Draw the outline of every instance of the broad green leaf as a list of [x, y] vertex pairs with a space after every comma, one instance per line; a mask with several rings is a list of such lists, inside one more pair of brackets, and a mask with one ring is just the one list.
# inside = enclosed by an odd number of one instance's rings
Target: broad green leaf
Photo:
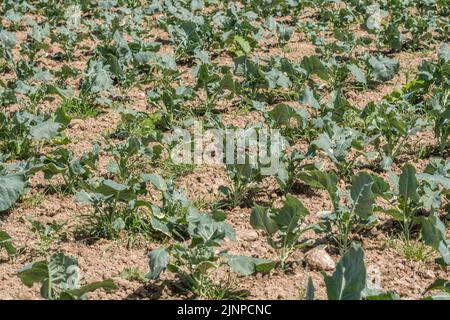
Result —
[[352, 74], [355, 78], [357, 82], [365, 84], [367, 84], [367, 81], [366, 76], [362, 70], [355, 64], [348, 64], [347, 67], [348, 69]]
[[268, 209], [264, 207], [257, 205], [256, 204], [252, 211], [250, 219], [250, 223], [253, 228], [258, 229], [264, 230], [267, 234], [271, 235], [275, 233], [278, 229], [278, 227], [276, 223], [270, 215], [270, 213]]
[[280, 209], [274, 209], [276, 213], [273, 218], [273, 219], [277, 224], [279, 228], [284, 230], [287, 233], [292, 233], [297, 228], [299, 221], [300, 221], [309, 214], [309, 212], [298, 199], [288, 194], [284, 203], [283, 207]]
[[352, 185], [350, 191], [351, 199], [352, 197], [354, 207], [353, 208], [354, 212], [362, 219], [368, 219], [373, 213], [373, 206], [375, 202], [375, 198], [372, 191], [373, 179], [367, 172], [361, 172], [356, 175], [352, 177]]
[[273, 126], [277, 127], [284, 126], [290, 127], [290, 120], [293, 118], [297, 120], [300, 125], [303, 119], [304, 120], [305, 116], [301, 109], [295, 109], [286, 104], [279, 104], [270, 111], [268, 113], [270, 117]]
[[373, 178], [372, 190], [373, 194], [377, 196], [384, 196], [389, 189], [389, 184], [381, 177], [377, 175], [373, 174], [371, 174], [372, 180]]
[[11, 208], [16, 202], [23, 193], [25, 189], [27, 181], [26, 177], [22, 174], [8, 174], [10, 175], [0, 176], [0, 212], [5, 211]]
[[399, 190], [399, 196], [406, 202], [409, 198], [413, 201], [418, 201], [419, 195], [417, 191], [418, 187], [418, 181], [416, 177], [416, 171], [414, 167], [410, 164], [406, 164], [402, 169], [401, 175], [400, 175], [398, 184]]
[[312, 170], [310, 171], [300, 172], [299, 177], [304, 183], [314, 188], [322, 189], [327, 190], [332, 201], [335, 206], [337, 202], [337, 183], [338, 179], [335, 173], [317, 170]]
[[35, 125], [30, 127], [30, 134], [33, 138], [38, 139], [51, 139], [57, 136], [59, 131], [61, 128], [61, 124], [53, 121], [51, 120], [46, 120], [48, 121], [41, 122]]
[[5, 249], [9, 256], [10, 256], [14, 255], [17, 251], [15, 247], [12, 242], [12, 238], [6, 232], [2, 231], [0, 231], [0, 248], [5, 248]]
[[271, 261], [272, 260], [251, 257], [243, 256], [228, 256], [228, 263], [234, 272], [240, 273], [244, 275], [250, 275], [256, 272], [266, 272], [272, 270], [275, 266], [275, 262]]
[[161, 273], [161, 272], [165, 270], [169, 261], [169, 255], [165, 248], [159, 248], [152, 251], [148, 254], [149, 260], [150, 271], [147, 275], [148, 278], [153, 279], [158, 279]]
[[245, 55], [249, 54], [251, 50], [251, 46], [249, 42], [241, 36], [240, 35], [236, 35], [234, 38], [234, 40], [239, 46], [241, 50], [242, 50]]
[[7, 49], [12, 49], [16, 44], [17, 39], [15, 33], [12, 33], [5, 30], [1, 30], [0, 33], [0, 41], [2, 45], [3, 46]]
[[163, 192], [167, 191], [167, 185], [165, 181], [159, 174], [155, 173], [153, 174], [143, 174], [142, 176], [144, 180], [145, 181], [149, 181], [159, 190]]
[[366, 286], [366, 276], [367, 278], [366, 269], [364, 263], [364, 253], [361, 247], [353, 244], [352, 246], [343, 256], [337, 265], [335, 271], [331, 277], [323, 273], [327, 294], [329, 300], [360, 300], [362, 293]]
[[450, 43], [443, 43], [439, 50], [439, 52], [438, 54], [440, 59], [441, 59], [446, 62], [450, 60]]
[[403, 38], [398, 28], [398, 25], [394, 23], [390, 23], [386, 29], [385, 34], [385, 43], [392, 49], [396, 51], [400, 51], [402, 47]]
[[314, 93], [307, 85], [304, 90], [301, 98], [301, 102], [310, 106], [316, 109], [320, 109], [320, 104], [316, 97], [315, 98]]
[[289, 78], [284, 73], [277, 69], [274, 68], [268, 72], [265, 73], [265, 78], [268, 83], [269, 87], [272, 89], [274, 89], [278, 87], [286, 88], [290, 87], [292, 83], [291, 82]]
[[308, 75], [315, 74], [321, 78], [321, 79], [326, 80], [328, 79], [328, 71], [324, 64], [321, 61], [317, 56], [305, 56], [302, 60], [301, 64], [300, 66], [306, 71]]
[[369, 63], [373, 69], [373, 73], [375, 80], [383, 82], [393, 79], [399, 68], [399, 62], [389, 58], [385, 57], [378, 58], [372, 57], [369, 59]]
[[424, 242], [431, 247], [436, 250], [441, 254], [443, 262], [448, 265], [450, 265], [450, 241], [446, 239], [446, 228], [444, 224], [440, 220], [436, 213], [427, 217], [421, 217], [420, 219], [422, 227], [422, 234]]
[[103, 289], [107, 292], [110, 292], [118, 289], [118, 287], [114, 282], [112, 279], [106, 279], [106, 280], [95, 282], [82, 286], [78, 289], [75, 289], [63, 292], [62, 296], [61, 294], [61, 299], [64, 299], [66, 294], [68, 295], [67, 297], [69, 300], [72, 296], [78, 299], [83, 299], [85, 298], [87, 293], [95, 291], [99, 289]]
[[450, 293], [450, 282], [449, 280], [441, 279], [437, 279], [424, 291], [427, 292], [434, 290], [440, 290], [445, 292]]

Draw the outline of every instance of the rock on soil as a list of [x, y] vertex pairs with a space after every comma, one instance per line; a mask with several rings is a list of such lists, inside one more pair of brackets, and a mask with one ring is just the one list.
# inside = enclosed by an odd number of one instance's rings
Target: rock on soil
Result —
[[336, 265], [335, 264], [335, 263], [328, 253], [322, 248], [314, 248], [308, 252], [305, 258], [305, 261], [308, 266], [312, 269], [321, 271], [321, 270], [325, 271], [334, 270]]
[[241, 230], [236, 232], [237, 238], [238, 240], [243, 241], [254, 241], [258, 239], [258, 233], [254, 230]]

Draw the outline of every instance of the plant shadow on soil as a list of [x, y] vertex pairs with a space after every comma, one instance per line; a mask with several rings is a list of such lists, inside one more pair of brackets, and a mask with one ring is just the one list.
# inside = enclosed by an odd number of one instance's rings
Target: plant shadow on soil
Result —
[[151, 300], [156, 300], [161, 299], [164, 288], [171, 285], [171, 281], [167, 280], [163, 280], [160, 284], [147, 284], [143, 285], [135, 290], [124, 299], [129, 300], [135, 300], [145, 298], [147, 298]]
[[[144, 299], [157, 300], [163, 298], [163, 293], [167, 287], [169, 291], [169, 295], [177, 298], [190, 300], [201, 299], [206, 299], [193, 294], [179, 276], [174, 280], [160, 280], [155, 283], [148, 283], [144, 284], [138, 288], [132, 293], [128, 295], [125, 299], [130, 300]], [[248, 290], [240, 290], [233, 288], [226, 288], [227, 290], [219, 291], [223, 294], [215, 297], [207, 298], [213, 300], [243, 300], [251, 294]]]

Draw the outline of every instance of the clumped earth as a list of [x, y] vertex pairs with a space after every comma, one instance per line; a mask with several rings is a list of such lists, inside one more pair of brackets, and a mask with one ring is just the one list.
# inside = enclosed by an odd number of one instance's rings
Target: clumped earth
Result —
[[[206, 1], [95, 1], [81, 4], [2, 1], [0, 14], [0, 299], [306, 299], [414, 299], [448, 297], [450, 273], [450, 147], [448, 8], [445, 1], [263, 1], [250, 0], [238, 2]], [[262, 175], [263, 163], [238, 165], [177, 163], [171, 156], [180, 145], [168, 138], [179, 127], [193, 133], [195, 121], [223, 133], [226, 128], [241, 128], [241, 134], [263, 128], [280, 130], [284, 140], [279, 165], [271, 175]], [[208, 137], [202, 144], [212, 146], [211, 159], [219, 159], [218, 140]], [[49, 278], [58, 279], [46, 293], [39, 290]], [[354, 288], [349, 293], [339, 283]], [[51, 270], [45, 276], [37, 269]], [[96, 284], [87, 290], [83, 284]]]

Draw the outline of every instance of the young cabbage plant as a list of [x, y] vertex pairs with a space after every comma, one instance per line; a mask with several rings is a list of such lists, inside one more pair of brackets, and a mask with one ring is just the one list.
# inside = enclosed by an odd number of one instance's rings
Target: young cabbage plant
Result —
[[376, 196], [382, 194], [387, 190], [388, 186], [381, 178], [364, 172], [360, 172], [352, 177], [352, 183], [348, 190], [338, 190], [337, 183], [337, 176], [331, 172], [330, 173], [316, 170], [300, 174], [300, 179], [312, 187], [327, 190], [333, 205], [333, 211], [324, 213], [321, 218], [320, 231], [327, 233], [329, 236], [337, 245], [341, 254], [345, 253], [350, 247], [352, 241], [351, 237], [352, 233], [362, 228], [370, 228], [377, 221], [373, 214], [374, 210]]
[[65, 222], [59, 223], [61, 222], [44, 223], [34, 219], [30, 216], [26, 218], [31, 225], [31, 231], [37, 235], [39, 241], [38, 244], [37, 251], [39, 254], [46, 255], [49, 253], [50, 247], [53, 243], [66, 239], [66, 233], [62, 231], [65, 224]]
[[202, 103], [202, 107], [196, 110], [200, 111], [201, 114], [209, 115], [214, 112], [214, 109], [217, 99], [226, 92], [230, 92], [225, 98], [230, 99], [234, 96], [238, 89], [237, 90], [238, 83], [234, 79], [229, 67], [218, 67], [211, 63], [205, 63], [203, 62], [196, 67], [194, 76], [197, 76], [197, 83], [194, 89], [197, 90], [201, 89], [206, 93], [206, 98]]
[[397, 73], [400, 65], [398, 61], [382, 56], [374, 57], [376, 56], [368, 56], [365, 58], [368, 71], [368, 78], [374, 82], [378, 83], [392, 80]]
[[304, 154], [296, 150], [294, 150], [290, 155], [284, 154], [279, 165], [277, 172], [275, 177], [282, 192], [285, 195], [290, 192], [298, 178], [300, 172], [305, 171], [317, 169], [317, 164], [309, 164], [304, 161], [310, 157], [315, 153], [311, 150]]
[[121, 182], [125, 182], [129, 179], [136, 176], [140, 173], [139, 162], [138, 160], [140, 156], [145, 156], [154, 159], [158, 158], [162, 149], [158, 146], [153, 147], [148, 145], [148, 139], [152, 139], [151, 137], [141, 138], [132, 136], [126, 140], [117, 144], [112, 144], [109, 140], [108, 143], [107, 150], [113, 155], [113, 159], [108, 162], [107, 167], [108, 172], [116, 177]]
[[39, 147], [43, 146], [45, 142], [47, 142], [61, 135], [63, 130], [69, 125], [70, 119], [60, 107], [54, 114], [41, 114], [37, 115], [22, 111], [17, 112], [10, 116], [5, 113], [0, 113], [0, 154], [6, 155], [8, 159], [12, 160], [19, 159], [27, 159], [32, 156], [35, 156], [38, 151]]
[[303, 206], [301, 202], [294, 197], [288, 194], [282, 208], [267, 208], [262, 206], [256, 205], [252, 210], [250, 222], [253, 228], [262, 230], [266, 232], [269, 245], [275, 249], [278, 254], [280, 266], [283, 270], [286, 266], [286, 262], [289, 257], [295, 250], [302, 249], [313, 244], [313, 240], [300, 241], [300, 237], [307, 231], [316, 227], [314, 224], [305, 224], [305, 218], [310, 212]]
[[96, 167], [99, 157], [100, 148], [98, 144], [95, 144], [92, 151], [85, 153], [79, 158], [74, 157], [72, 151], [65, 149], [56, 149], [49, 154], [41, 157], [38, 164], [31, 169], [31, 173], [42, 171], [46, 179], [50, 179], [55, 175], [61, 175], [64, 181], [64, 188], [70, 193], [74, 193], [78, 189], [79, 189], [83, 182], [90, 178], [92, 174], [96, 169]]
[[393, 217], [397, 221], [399, 222], [402, 228], [405, 239], [409, 241], [411, 237], [411, 233], [413, 229], [417, 224], [421, 206], [420, 207], [419, 183], [414, 166], [410, 164], [405, 164], [399, 177], [398, 177], [391, 173], [390, 178], [393, 183], [394, 187], [391, 193], [391, 201], [397, 204], [392, 208], [380, 210]]
[[450, 160], [444, 160], [440, 158], [435, 158], [430, 160], [430, 161], [422, 173], [416, 175], [421, 185], [420, 192], [420, 199], [425, 210], [432, 212], [436, 212], [442, 209], [447, 212], [449, 212], [450, 206]]
[[150, 209], [152, 214], [150, 222], [153, 229], [158, 231], [169, 237], [174, 237], [180, 239], [186, 239], [188, 236], [187, 228], [188, 224], [186, 217], [188, 210], [191, 204], [187, 197], [179, 190], [175, 188], [175, 183], [171, 180], [166, 180], [156, 173], [151, 174], [142, 174], [142, 177], [145, 182], [150, 182], [157, 190], [161, 192], [162, 198], [162, 204], [161, 206], [142, 200], [137, 202], [137, 206], [146, 207]]
[[230, 187], [224, 186], [220, 186], [219, 191], [223, 193], [227, 198], [231, 206], [235, 207], [241, 205], [246, 197], [248, 196], [251, 191], [255, 191], [257, 187], [256, 184], [257, 182], [261, 181], [261, 176], [260, 169], [259, 165], [255, 164], [247, 163], [241, 164], [236, 163], [236, 164], [226, 164], [227, 175], [229, 179], [230, 183]]
[[[352, 172], [357, 156], [362, 153], [363, 148], [362, 145], [362, 134], [350, 128], [341, 127], [333, 123], [329, 126], [326, 126], [325, 132], [321, 133], [318, 138], [312, 142], [312, 146], [324, 152], [335, 165], [339, 175], [347, 178], [351, 176]], [[352, 149], [356, 149], [356, 156], [351, 157], [350, 153]]]
[[373, 144], [377, 152], [379, 162], [383, 170], [389, 170], [394, 160], [402, 153], [409, 142], [408, 139], [422, 129], [422, 122], [418, 116], [412, 111], [412, 106], [406, 101], [397, 98], [396, 94], [392, 94], [377, 104], [370, 102], [361, 113], [361, 116], [364, 120], [367, 129], [372, 135], [367, 143]]
[[54, 254], [47, 260], [40, 261], [31, 263], [18, 270], [17, 274], [20, 279], [26, 286], [31, 288], [36, 282], [41, 284], [40, 294], [43, 298], [49, 300], [84, 300], [88, 298], [88, 293], [99, 289], [103, 289], [108, 292], [118, 289], [112, 279], [95, 282], [81, 286], [79, 282], [80, 280], [80, 270], [77, 262], [74, 258], [66, 256], [63, 253], [59, 252]]
[[190, 207], [186, 218], [189, 224], [188, 229], [191, 240], [189, 244], [178, 242], [171, 245], [165, 248], [154, 249], [148, 254], [150, 270], [147, 277], [151, 279], [158, 279], [161, 273], [167, 270], [178, 275], [180, 282], [179, 288], [192, 292], [196, 296], [202, 298], [209, 298], [209, 292], [212, 286], [220, 288], [220, 284], [214, 284], [211, 277], [214, 270], [225, 263], [222, 258], [222, 255], [216, 253], [217, 249], [225, 238], [235, 241], [235, 234], [232, 226], [224, 222], [225, 216], [222, 212], [214, 212], [210, 215], [208, 214], [200, 213], [196, 208]]
[[440, 252], [446, 263], [450, 262], [448, 247], [448, 242], [445, 238], [444, 226], [440, 220], [438, 215], [443, 203], [443, 197], [449, 198], [450, 192], [450, 166], [449, 161], [444, 161], [441, 159], [433, 159], [427, 166], [422, 174], [416, 174], [415, 168], [410, 164], [405, 164], [399, 177], [392, 173], [389, 176], [394, 187], [391, 192], [385, 194], [385, 196], [393, 206], [390, 208], [376, 208], [381, 211], [393, 217], [401, 226], [405, 239], [409, 241], [415, 228], [421, 225], [423, 240], [428, 244]]
[[126, 184], [118, 183], [109, 179], [103, 179], [98, 181], [92, 181], [84, 183], [82, 191], [76, 193], [76, 199], [78, 202], [87, 203], [93, 207], [94, 211], [86, 216], [85, 222], [79, 231], [84, 236], [95, 239], [101, 238], [112, 239], [119, 237], [122, 230], [126, 230], [131, 240], [135, 235], [149, 236], [152, 230], [149, 223], [150, 213], [145, 210], [138, 210], [139, 197], [148, 194], [145, 183], [142, 179], [129, 179]]

